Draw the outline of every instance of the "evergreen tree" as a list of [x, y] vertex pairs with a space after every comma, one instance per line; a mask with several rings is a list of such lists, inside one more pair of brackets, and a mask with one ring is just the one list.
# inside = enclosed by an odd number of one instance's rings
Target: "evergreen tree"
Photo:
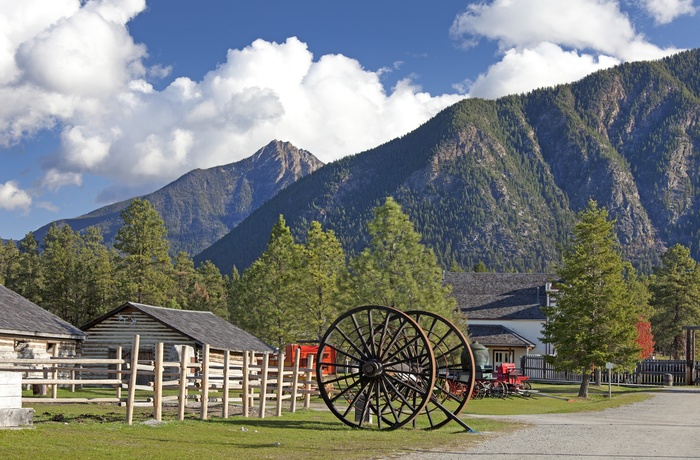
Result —
[[135, 199], [120, 215], [125, 224], [117, 231], [114, 247], [120, 251], [122, 255], [119, 268], [120, 294], [127, 300], [156, 305], [163, 305], [172, 291], [172, 279], [170, 275], [172, 264], [168, 254], [169, 244], [166, 238], [167, 232], [163, 220], [150, 202], [140, 199]]
[[473, 271], [477, 273], [484, 273], [488, 271], [486, 266], [483, 261], [479, 261], [474, 267]]
[[433, 252], [421, 243], [419, 234], [415, 231], [412, 223], [393, 198], [388, 197], [383, 205], [375, 209], [374, 219], [368, 223], [368, 230], [371, 238], [370, 245], [351, 261], [349, 281], [350, 305], [360, 305], [377, 304], [407, 310], [419, 309], [433, 312], [451, 318], [455, 312], [456, 303], [450, 295], [450, 289], [442, 282], [442, 271]]
[[9, 241], [5, 244], [0, 239], [0, 284], [4, 285], [9, 287], [8, 283], [12, 280], [13, 276], [17, 272], [20, 261], [20, 253], [14, 241]]
[[577, 223], [574, 228], [571, 246], [563, 254], [563, 266], [557, 271], [563, 280], [559, 287], [557, 305], [543, 308], [547, 321], [543, 328], [543, 341], [554, 345], [556, 355], [548, 357], [556, 369], [583, 373], [579, 396], [587, 398], [591, 370], [601, 368], [609, 361], [623, 367], [631, 365], [640, 353], [635, 340], [637, 336], [635, 325], [638, 319], [639, 310], [631, 305], [627, 298], [629, 294], [624, 277], [625, 266], [620, 255], [614, 232], [614, 221], [607, 221], [608, 213], [604, 208], [599, 209], [595, 201], [590, 200], [587, 209], [579, 213]]
[[42, 242], [43, 250], [40, 258], [45, 281], [42, 292], [42, 299], [41, 306], [65, 320], [78, 324], [78, 309], [83, 306], [79, 304], [79, 285], [77, 260], [78, 252], [78, 237], [68, 225], [63, 225], [59, 227], [54, 223], [48, 230]]
[[41, 272], [41, 264], [39, 254], [39, 246], [37, 241], [34, 236], [33, 232], [28, 232], [19, 244], [19, 255], [17, 264], [14, 268], [8, 275], [6, 279], [6, 286], [31, 301], [37, 304], [41, 303], [41, 294], [43, 290], [44, 282], [43, 276]]
[[270, 344], [274, 344], [282, 348], [286, 344], [296, 342], [303, 334], [303, 322], [304, 311], [299, 286], [301, 259], [301, 247], [295, 243], [290, 230], [281, 214], [274, 226], [266, 249], [259, 259], [244, 271], [235, 289], [235, 303], [230, 305], [230, 317], [232, 322]]
[[302, 288], [302, 302], [306, 307], [305, 318], [301, 319], [305, 329], [303, 333], [305, 339], [320, 340], [330, 325], [346, 308], [340, 297], [340, 282], [347, 273], [344, 250], [332, 231], [324, 232], [319, 222], [313, 221], [308, 232], [302, 256], [303, 260], [299, 282]]
[[229, 313], [227, 307], [227, 292], [222, 275], [216, 266], [209, 261], [205, 261], [196, 269], [194, 281], [188, 301], [188, 309], [204, 311], [210, 311], [222, 318], [229, 319]]
[[655, 268], [650, 287], [652, 294], [651, 304], [655, 308], [655, 312], [651, 319], [653, 333], [659, 348], [667, 352], [671, 352], [675, 360], [684, 355], [685, 339], [682, 328], [685, 325], [695, 325], [700, 324], [700, 271], [696, 262], [690, 255], [689, 249], [677, 243], [662, 255], [660, 266]]
[[116, 263], [119, 257], [115, 249], [108, 249], [103, 243], [103, 235], [97, 227], [88, 227], [79, 237], [80, 241], [77, 258], [77, 277], [80, 281], [78, 288], [79, 307], [76, 312], [76, 318], [72, 319], [73, 324], [80, 325], [88, 322], [116, 307], [118, 302], [116, 280]]
[[169, 307], [174, 308], [189, 309], [189, 299], [195, 283], [196, 273], [193, 259], [186, 252], [180, 251], [175, 258], [173, 271], [172, 273], [174, 285], [174, 295], [170, 302]]

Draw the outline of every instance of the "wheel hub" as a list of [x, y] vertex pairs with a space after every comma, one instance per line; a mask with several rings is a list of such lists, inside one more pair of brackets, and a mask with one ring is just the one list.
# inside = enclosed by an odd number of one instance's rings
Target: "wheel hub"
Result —
[[377, 377], [383, 374], [383, 367], [381, 362], [375, 359], [373, 359], [366, 362], [362, 365], [362, 372], [364, 376], [371, 378]]

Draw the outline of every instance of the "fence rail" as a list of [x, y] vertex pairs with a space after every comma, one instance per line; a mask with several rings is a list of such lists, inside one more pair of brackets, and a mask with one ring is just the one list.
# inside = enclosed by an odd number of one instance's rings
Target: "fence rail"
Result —
[[[645, 360], [638, 363], [634, 371], [630, 372], [612, 372], [610, 377], [611, 383], [626, 383], [660, 385], [664, 383], [664, 374], [671, 374], [674, 385], [686, 385], [686, 362], [682, 360]], [[545, 361], [545, 357], [540, 355], [522, 356], [521, 363], [521, 370], [523, 374], [528, 376], [533, 380], [540, 380], [570, 382], [580, 382], [583, 374], [558, 371]], [[608, 383], [608, 372], [601, 372], [601, 383]]]
[[[210, 362], [211, 348], [207, 345], [203, 346], [201, 363], [189, 363], [189, 354], [183, 351], [180, 362], [166, 362], [163, 358], [163, 344], [156, 344], [155, 361], [137, 361], [138, 352], [132, 353], [130, 359], [90, 359], [80, 358], [4, 359], [0, 361], [0, 371], [22, 373], [22, 385], [32, 385], [42, 389], [40, 394], [45, 395], [47, 388], [51, 388], [51, 396], [47, 398], [28, 397], [22, 398], [22, 403], [43, 402], [113, 402], [126, 407], [126, 422], [132, 424], [133, 408], [140, 406], [153, 406], [155, 420], [161, 420], [164, 401], [177, 402], [179, 419], [183, 420], [188, 400], [200, 402], [200, 419], [207, 419], [210, 405], [222, 404], [221, 417], [228, 418], [230, 403], [241, 403], [243, 416], [248, 417], [257, 403], [258, 417], [265, 417], [267, 401], [276, 402], [275, 414], [281, 416], [283, 401], [290, 400], [290, 412], [296, 411], [297, 399], [301, 398], [305, 409], [310, 408], [310, 397], [317, 389], [312, 355], [306, 367], [300, 367], [300, 350], [296, 350], [293, 367], [284, 367], [285, 358], [284, 353], [274, 355], [250, 352], [243, 352], [243, 363], [232, 364], [231, 351], [223, 350], [224, 363]], [[58, 386], [68, 386], [73, 392], [76, 385], [114, 388], [115, 398], [57, 398]], [[151, 380], [147, 385], [137, 383], [137, 377], [142, 375], [149, 376]], [[164, 396], [163, 392], [166, 388], [179, 390], [177, 396]], [[131, 350], [139, 350], [139, 336], [135, 335]], [[136, 399], [136, 390], [145, 391], [148, 396]], [[220, 397], [210, 397], [210, 391], [220, 391]], [[116, 355], [122, 357], [120, 346]], [[126, 390], [126, 397], [121, 393]]]

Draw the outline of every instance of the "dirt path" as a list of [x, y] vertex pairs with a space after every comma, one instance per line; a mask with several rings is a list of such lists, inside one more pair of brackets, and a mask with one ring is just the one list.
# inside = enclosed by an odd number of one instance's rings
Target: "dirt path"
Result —
[[549, 414], [501, 417], [510, 420], [531, 424], [528, 428], [502, 435], [485, 433], [473, 435], [484, 437], [483, 441], [462, 451], [453, 452], [437, 451], [415, 451], [401, 456], [402, 459], [421, 460], [444, 460], [485, 458], [497, 460], [570, 459], [612, 459], [617, 460], [640, 459], [700, 459], [700, 390], [692, 387], [673, 387], [658, 393], [646, 401], [601, 412], [573, 414]]

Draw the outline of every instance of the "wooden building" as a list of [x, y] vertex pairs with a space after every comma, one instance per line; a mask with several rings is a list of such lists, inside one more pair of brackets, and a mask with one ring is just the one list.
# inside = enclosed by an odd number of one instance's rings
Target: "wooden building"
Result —
[[166, 360], [175, 361], [179, 359], [180, 346], [187, 346], [194, 349], [196, 356], [200, 356], [203, 345], [208, 344], [212, 350], [212, 359], [218, 362], [217, 355], [223, 356], [222, 350], [237, 352], [252, 351], [260, 353], [270, 353], [275, 350], [256, 337], [208, 311], [179, 310], [128, 302], [81, 327], [88, 336], [82, 348], [84, 358], [114, 358], [118, 346], [123, 348], [123, 357], [130, 356], [133, 338], [137, 333], [140, 337], [139, 360], [154, 360], [155, 344], [163, 342]]
[[4, 286], [0, 284], [0, 362], [4, 359], [25, 358], [47, 358], [52, 356], [71, 357], [79, 355], [81, 345], [86, 336], [81, 330]]
[[558, 278], [551, 274], [481, 273], [457, 273], [447, 272], [445, 276], [445, 283], [451, 285], [453, 289], [452, 293], [461, 311], [467, 315], [469, 336], [472, 341], [476, 341], [490, 349], [490, 361], [494, 367], [503, 362], [519, 363], [521, 356], [528, 354], [551, 354], [551, 345], [541, 343], [542, 328], [546, 318], [540, 307], [556, 304], [556, 290], [551, 285]]

